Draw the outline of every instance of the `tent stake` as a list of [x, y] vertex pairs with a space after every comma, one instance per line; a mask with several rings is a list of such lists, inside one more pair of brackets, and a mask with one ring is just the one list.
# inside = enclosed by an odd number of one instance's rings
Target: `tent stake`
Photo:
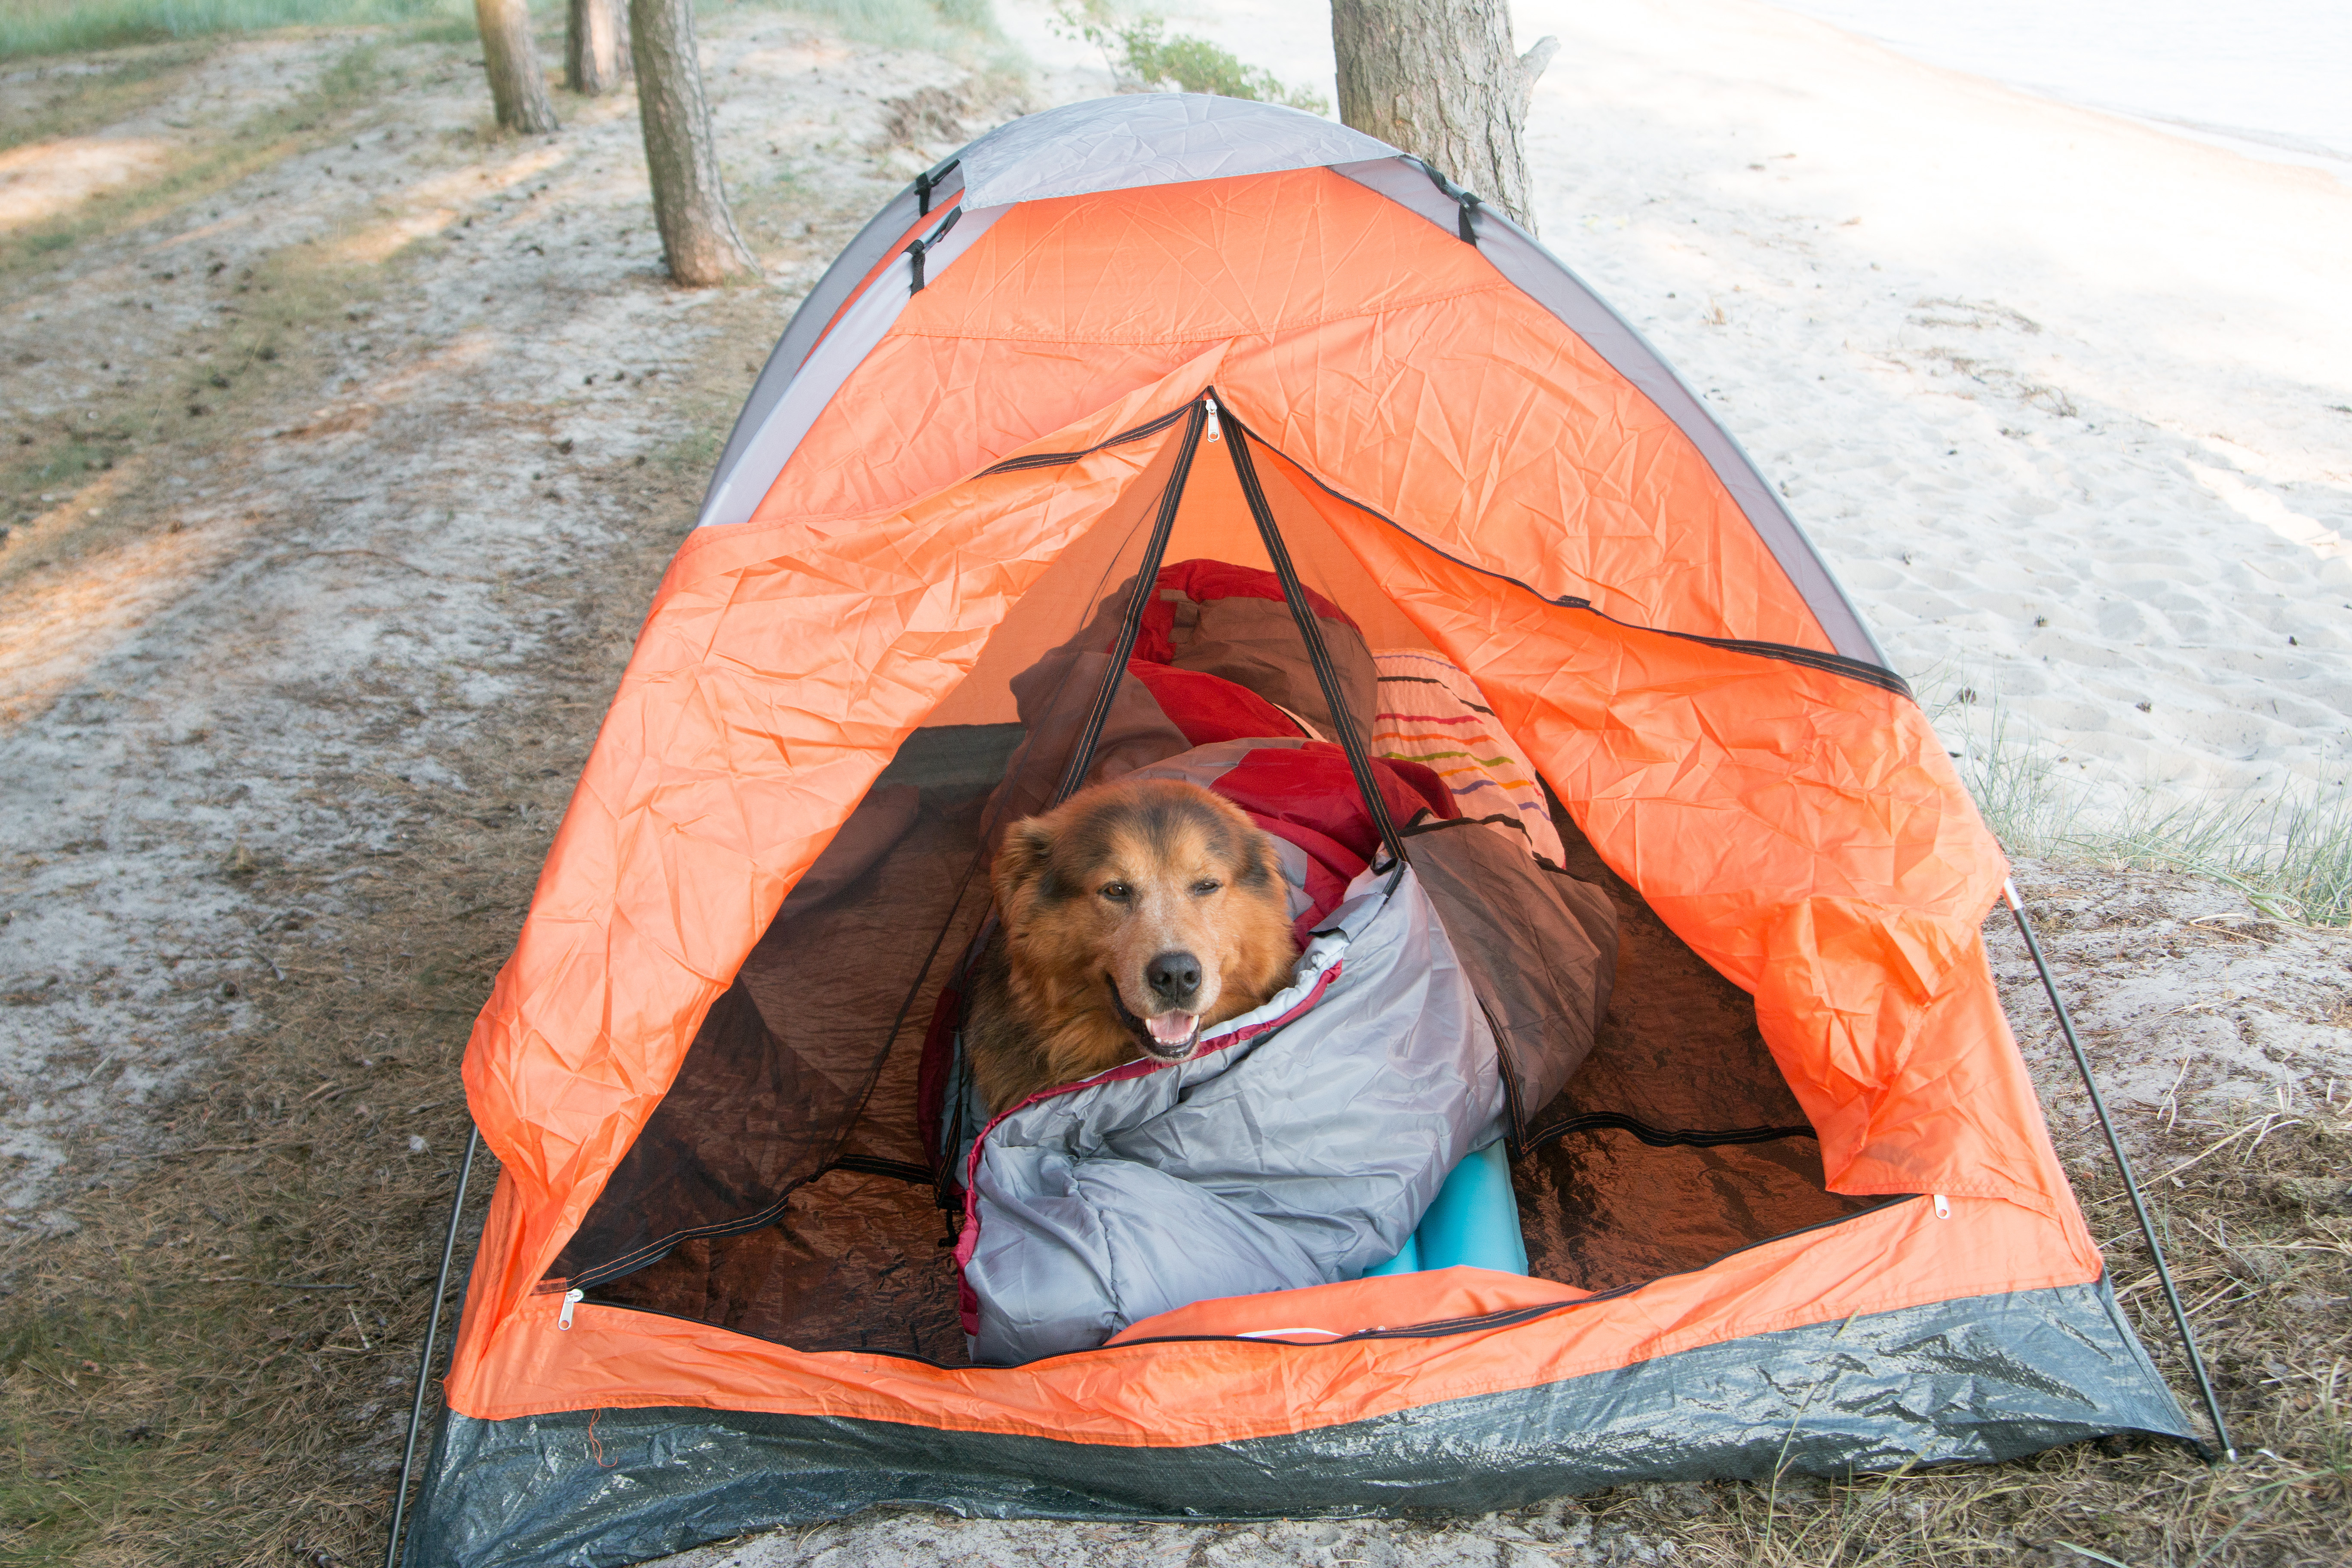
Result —
[[404, 1521], [418, 1435], [430, 1381], [430, 1370], [470, 1172], [480, 1142], [478, 1126], [469, 1124], [469, 1137], [453, 1201], [416, 1377], [411, 1415], [387, 1542], [384, 1568], [396, 1568]]
[[2238, 1459], [2215, 1392], [2200, 1352], [2136, 1177], [2099, 1089], [2089, 1061], [2023, 908], [2013, 878], [2003, 884], [2004, 896], [2034, 964], [2076, 1065], [2153, 1258], [2158, 1278], [2219, 1443], [2219, 1453], [2231, 1463]]

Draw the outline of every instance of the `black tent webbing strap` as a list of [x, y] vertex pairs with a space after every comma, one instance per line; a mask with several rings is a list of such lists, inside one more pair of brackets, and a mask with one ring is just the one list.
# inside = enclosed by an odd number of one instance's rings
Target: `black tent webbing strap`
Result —
[[1142, 614], [1152, 599], [1156, 579], [1207, 417], [1205, 396], [1189, 405], [1187, 424], [1180, 443], [1174, 468], [1161, 495], [1158, 514], [1110, 654], [1110, 664], [1047, 809], [1063, 804], [1083, 784], [1093, 753], [1133, 651]]
[[1374, 821], [1391, 864], [1400, 873], [1404, 861], [1401, 842], [1372, 770], [1368, 749], [1357, 730], [1319, 626], [1270, 509], [1248, 449], [1249, 435], [1237, 418], [1220, 405], [1218, 414], [1244, 495], [1281, 585], [1330, 713], [1335, 730], [1367, 808]]
[[1456, 184], [1423, 160], [1405, 154], [1403, 162], [1421, 170], [1442, 194], [1457, 204], [1458, 235], [1462, 242], [1476, 247], [1477, 239], [1473, 225], [1474, 213], [1485, 204], [1478, 195]]
[[919, 200], [919, 216], [929, 215], [931, 196], [945, 179], [961, 163], [961, 153], [937, 166], [919, 174], [915, 178], [914, 185]]
[[428, 1388], [434, 1351], [470, 1173], [480, 1142], [478, 1126], [469, 1122], [469, 1137], [451, 1205], [449, 1218], [416, 1375], [412, 1410], [388, 1535], [383, 1568], [396, 1568], [415, 1451]]
[[924, 259], [929, 251], [937, 247], [961, 218], [963, 209], [960, 204], [948, 210], [941, 223], [927, 237], [916, 239], [908, 246], [905, 252], [910, 262], [910, 295], [922, 291], [926, 285]]
[[2215, 1392], [2200, 1355], [2138, 1184], [2095, 1080], [2093, 1069], [2026, 914], [2013, 879], [2004, 879], [2003, 893], [2069, 1047], [2151, 1255], [2159, 1284], [2218, 1440], [2220, 1455], [2231, 1463], [2238, 1458]]

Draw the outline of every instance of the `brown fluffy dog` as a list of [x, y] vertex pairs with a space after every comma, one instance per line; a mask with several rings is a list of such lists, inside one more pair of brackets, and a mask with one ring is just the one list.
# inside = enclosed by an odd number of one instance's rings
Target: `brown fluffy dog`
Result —
[[1288, 983], [1298, 955], [1273, 842], [1231, 803], [1195, 784], [1155, 779], [1087, 789], [1046, 816], [1024, 819], [1010, 827], [992, 871], [1001, 930], [976, 968], [964, 1038], [981, 1094], [993, 1112], [1042, 1090], [1141, 1058], [1181, 1062], [1194, 1054], [1203, 1029], [1256, 1008]]

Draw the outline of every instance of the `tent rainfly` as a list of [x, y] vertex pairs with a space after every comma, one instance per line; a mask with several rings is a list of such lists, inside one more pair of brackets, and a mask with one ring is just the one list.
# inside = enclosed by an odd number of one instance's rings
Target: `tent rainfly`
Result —
[[[464, 1062], [472, 1117], [501, 1165], [472, 1265], [404, 1560], [414, 1564], [622, 1564], [743, 1531], [914, 1501], [979, 1515], [1121, 1520], [1487, 1510], [1627, 1481], [1822, 1474], [2017, 1456], [2114, 1432], [2199, 1440], [2124, 1317], [2052, 1144], [1990, 972], [1979, 924], [2005, 890], [2006, 863], [1905, 684], [1768, 481], [1643, 340], [1525, 231], [1411, 157], [1334, 123], [1269, 105], [1181, 94], [1082, 102], [1011, 121], [914, 182], [865, 227], [809, 295], [760, 377], [653, 605]], [[1575, 880], [1614, 936], [1613, 984], [1564, 1081], [1500, 1118], [1526, 1268], [1323, 1262], [1314, 1283], [1118, 1309], [1076, 1348], [1005, 1353], [988, 1332], [987, 1160], [956, 1062], [957, 977], [989, 914], [988, 850], [1005, 825], [1093, 777], [1200, 764], [1165, 671], [1213, 668], [1281, 721], [1292, 755], [1442, 784], [1430, 816], [1486, 824]], [[1414, 844], [1328, 850], [1339, 880], [1436, 886]], [[1218, 605], [1255, 593], [1255, 632], [1209, 646]], [[1259, 1031], [1233, 1071], [1280, 1062], [1302, 1026]], [[1478, 1071], [1521, 1027], [1483, 995]], [[1465, 972], [1482, 956], [1447, 917]]]

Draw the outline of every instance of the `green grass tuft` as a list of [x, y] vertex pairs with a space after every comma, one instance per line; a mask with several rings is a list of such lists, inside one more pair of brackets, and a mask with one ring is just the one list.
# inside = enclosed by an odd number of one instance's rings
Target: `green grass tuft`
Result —
[[226, 33], [248, 32], [299, 26], [421, 23], [443, 32], [462, 26], [463, 36], [473, 36], [473, 6], [465, 0], [0, 0], [0, 59], [80, 53], [116, 47]]
[[1929, 716], [1965, 737], [1957, 764], [1989, 827], [2011, 855], [2198, 874], [2230, 883], [2272, 914], [2316, 925], [2352, 926], [2352, 790], [2303, 786], [2265, 793], [2204, 794], [2182, 799], [2148, 788], [2117, 806], [2061, 771], [2053, 744], [1996, 696], [1981, 704], [1971, 689], [1932, 703]]
[[697, 0], [699, 10], [715, 11], [750, 5], [796, 11], [824, 19], [851, 39], [884, 47], [928, 50], [954, 56], [974, 41], [995, 42], [1002, 37], [990, 0]]
[[1118, 20], [1108, 0], [1059, 0], [1055, 11], [1062, 32], [1101, 47], [1115, 73], [1149, 90], [1178, 90], [1282, 104], [1318, 115], [1328, 114], [1329, 103], [1310, 89], [1286, 85], [1269, 70], [1244, 64], [1236, 56], [1208, 40], [1187, 35], [1167, 36], [1164, 18], [1146, 11], [1129, 20]]

